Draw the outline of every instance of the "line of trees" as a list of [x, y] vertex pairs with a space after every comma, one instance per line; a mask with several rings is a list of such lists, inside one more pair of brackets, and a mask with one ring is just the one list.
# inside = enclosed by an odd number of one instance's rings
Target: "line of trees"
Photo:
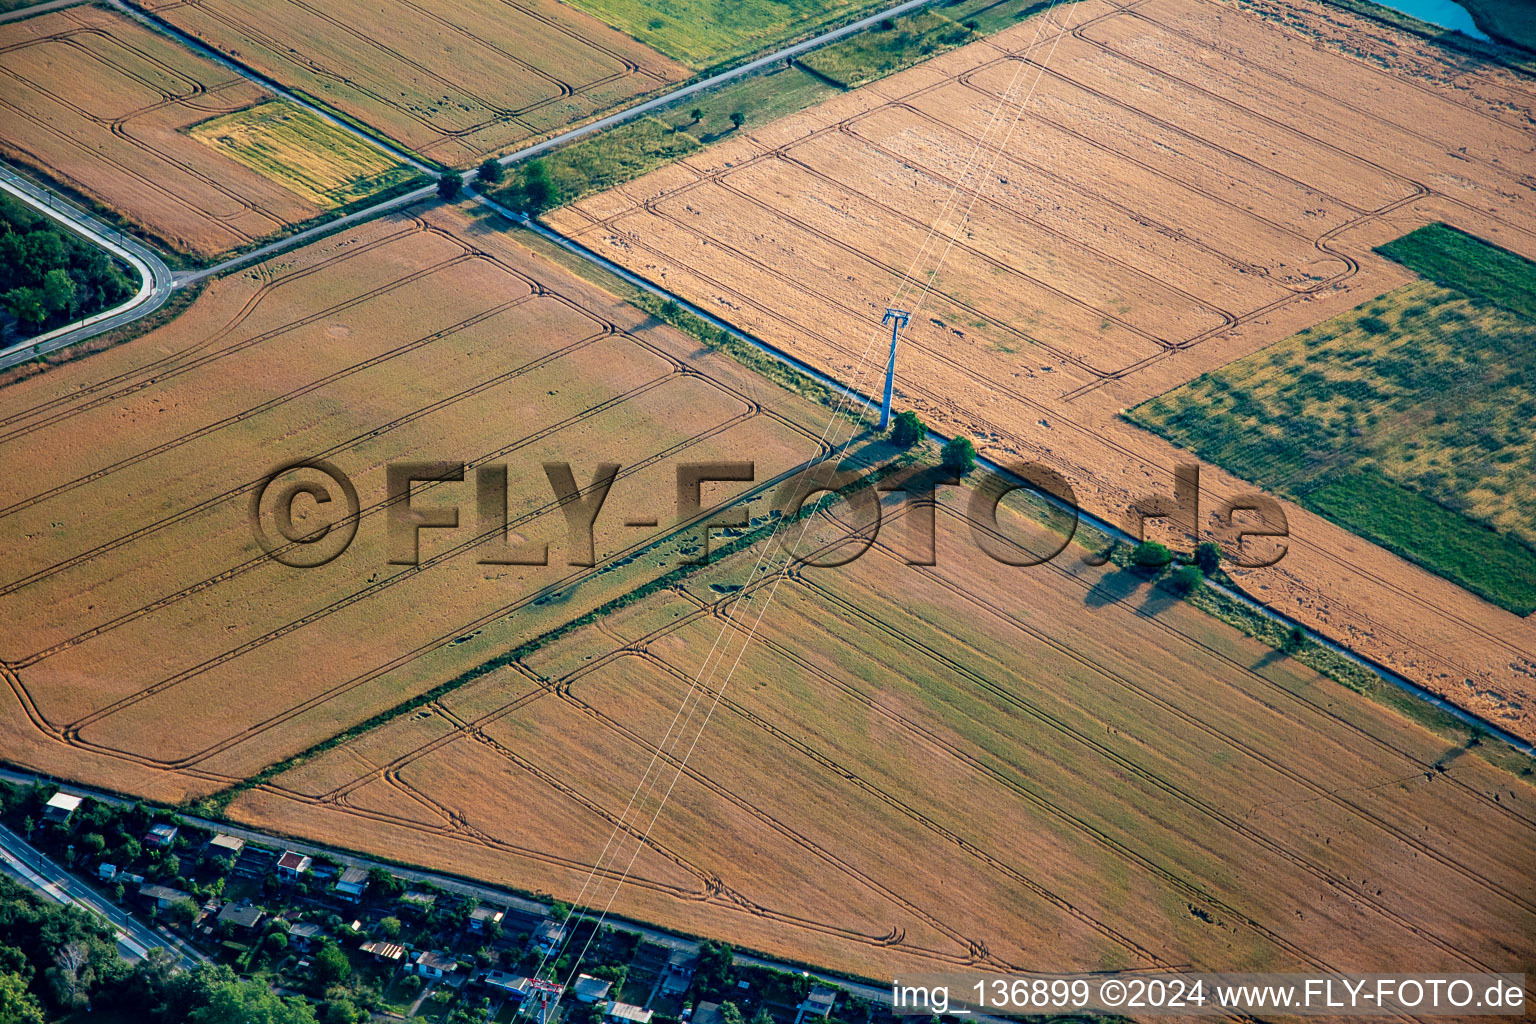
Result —
[[116, 305], [130, 297], [137, 287], [123, 267], [96, 246], [9, 196], [0, 196], [0, 308], [14, 318], [21, 332], [27, 337]]

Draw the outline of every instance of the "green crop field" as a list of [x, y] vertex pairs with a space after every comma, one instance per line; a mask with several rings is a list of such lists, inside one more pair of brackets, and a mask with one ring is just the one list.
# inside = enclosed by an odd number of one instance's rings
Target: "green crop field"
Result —
[[1434, 223], [1377, 248], [1378, 252], [1408, 267], [1418, 274], [1443, 286], [1485, 299], [1494, 304], [1536, 320], [1536, 263], [1503, 249], [1488, 244], [1446, 225]]
[[283, 100], [273, 100], [197, 124], [188, 129], [189, 135], [247, 167], [283, 185], [325, 209], [335, 209], [418, 177], [415, 171], [386, 157], [383, 153], [309, 111]]
[[771, 47], [775, 43], [812, 33], [815, 29], [856, 14], [874, 3], [870, 0], [678, 0], [571, 0], [571, 5], [594, 16], [667, 55], [698, 69]]
[[872, 31], [862, 33], [811, 53], [802, 61], [806, 66], [846, 88], [857, 87], [977, 38], [977, 33], [971, 28], [935, 10], [924, 9], [914, 13], [883, 21]]
[[1380, 249], [1429, 279], [1400, 288], [1134, 408], [1129, 419], [1248, 479], [1274, 490], [1519, 615], [1536, 611], [1536, 514], [1531, 483], [1536, 477], [1536, 322], [1530, 315], [1536, 291], [1536, 264], [1439, 225], [1431, 225]]

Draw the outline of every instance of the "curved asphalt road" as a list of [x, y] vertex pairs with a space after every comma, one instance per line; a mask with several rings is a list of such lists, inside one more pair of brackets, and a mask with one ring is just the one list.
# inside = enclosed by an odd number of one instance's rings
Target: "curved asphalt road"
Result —
[[[281, 239], [200, 270], [175, 275], [153, 251], [65, 199], [0, 166], [0, 187], [66, 224], [135, 266], [146, 285], [128, 304], [72, 326], [0, 351], [0, 371], [134, 321], [158, 309], [175, 289], [261, 259], [339, 229], [433, 196], [433, 184]], [[681, 98], [746, 75], [870, 27], [883, 19], [931, 4], [936, 0], [903, 0], [893, 6], [565, 132], [500, 158], [501, 164], [511, 164], [642, 115]], [[106, 0], [115, 10], [263, 88], [300, 106], [365, 143], [437, 179], [439, 173], [397, 146], [363, 131], [312, 102], [227, 57], [156, 16], [117, 0]], [[24, 10], [35, 13], [51, 6], [46, 4]]]
[[171, 270], [157, 254], [136, 240], [123, 234], [71, 202], [4, 168], [0, 168], [0, 189], [89, 239], [102, 248], [129, 263], [140, 276], [140, 288], [136, 294], [117, 308], [93, 315], [74, 327], [67, 326], [0, 351], [0, 369], [8, 368], [131, 322], [159, 308], [169, 297], [175, 285]]

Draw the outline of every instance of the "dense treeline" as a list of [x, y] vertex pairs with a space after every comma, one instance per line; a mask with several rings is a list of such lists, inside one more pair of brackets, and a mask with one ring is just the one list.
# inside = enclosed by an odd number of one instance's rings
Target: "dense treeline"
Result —
[[23, 335], [29, 336], [114, 306], [128, 299], [138, 287], [129, 273], [96, 246], [8, 195], [0, 195], [0, 309], [14, 317]]
[[170, 954], [154, 949], [147, 959], [131, 965], [117, 955], [113, 933], [100, 920], [79, 909], [42, 900], [20, 884], [0, 876], [0, 1020], [10, 1024], [45, 1024], [92, 1005], [109, 1005], [122, 1016], [149, 1024], [212, 1024], [238, 1020], [268, 1024], [315, 1024], [314, 1010], [301, 999], [277, 997], [264, 983], [239, 980], [227, 965], [205, 965], [189, 971], [178, 971]]

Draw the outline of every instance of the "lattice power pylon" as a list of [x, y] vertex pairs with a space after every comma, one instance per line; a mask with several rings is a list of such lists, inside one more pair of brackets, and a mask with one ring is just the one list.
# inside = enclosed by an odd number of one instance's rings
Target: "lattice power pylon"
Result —
[[891, 324], [891, 345], [884, 383], [882, 404], [878, 430], [883, 434], [889, 427], [898, 335], [899, 330], [908, 325], [911, 314], [907, 311], [887, 307], [882, 322]]

